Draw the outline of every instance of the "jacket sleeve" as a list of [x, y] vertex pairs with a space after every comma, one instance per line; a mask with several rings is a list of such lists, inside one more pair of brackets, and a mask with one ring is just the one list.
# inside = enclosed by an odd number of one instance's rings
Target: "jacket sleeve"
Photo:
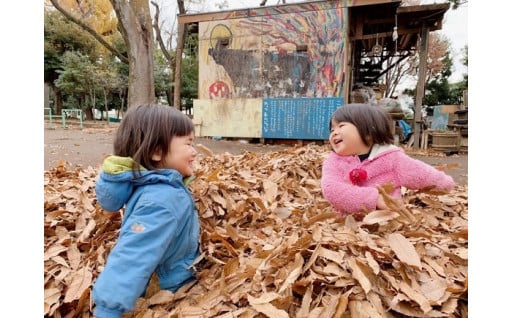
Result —
[[[105, 211], [115, 212], [122, 208], [133, 191], [133, 185], [129, 180], [131, 179], [130, 172], [114, 175], [101, 171], [95, 185], [95, 192], [98, 202]], [[111, 185], [115, 183], [115, 187]]]
[[399, 179], [399, 183], [406, 188], [417, 190], [433, 186], [437, 189], [448, 191], [453, 189], [455, 184], [453, 178], [449, 175], [437, 169], [429, 164], [417, 159], [413, 158], [402, 152], [398, 154], [398, 158], [395, 162], [397, 174], [397, 178]]
[[377, 187], [370, 187], [358, 186], [351, 183], [348, 177], [348, 169], [344, 168], [342, 162], [336, 160], [334, 156], [330, 155], [324, 162], [322, 168], [321, 186], [323, 196], [335, 209], [343, 214], [360, 212], [364, 210], [372, 211], [376, 208], [379, 193]]
[[123, 224], [117, 243], [109, 255], [104, 270], [100, 274], [93, 288], [93, 299], [96, 306], [95, 316], [99, 318], [112, 317], [121, 317], [122, 313], [133, 310], [137, 298], [142, 296], [152, 275], [170, 243], [174, 238], [177, 228], [177, 219], [168, 207], [145, 200], [140, 200], [128, 218]]

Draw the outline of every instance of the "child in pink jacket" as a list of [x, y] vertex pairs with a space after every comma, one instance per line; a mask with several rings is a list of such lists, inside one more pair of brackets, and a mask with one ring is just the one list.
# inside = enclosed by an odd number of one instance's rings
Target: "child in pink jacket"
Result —
[[388, 113], [382, 107], [365, 104], [347, 104], [337, 109], [331, 116], [329, 141], [332, 151], [325, 160], [322, 167], [321, 187], [323, 195], [338, 212], [343, 216], [348, 214], [379, 209], [387, 209], [383, 196], [379, 192], [377, 187], [389, 183], [393, 185], [392, 197], [401, 199], [401, 187], [412, 189], [420, 189], [428, 187], [449, 191], [453, 189], [454, 183], [452, 177], [426, 163], [410, 157], [400, 148], [393, 145], [393, 138], [390, 119]]

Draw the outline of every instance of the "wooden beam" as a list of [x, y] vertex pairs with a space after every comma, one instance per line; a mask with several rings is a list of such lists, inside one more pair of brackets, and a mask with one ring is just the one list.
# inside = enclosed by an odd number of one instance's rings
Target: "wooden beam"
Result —
[[400, 6], [397, 10], [398, 13], [406, 13], [422, 11], [432, 11], [437, 10], [436, 14], [438, 14], [443, 15], [450, 7], [450, 3], [446, 2], [448, 3], [432, 4], [417, 5], [409, 6]]
[[[380, 38], [387, 37], [391, 37], [392, 35], [392, 31], [388, 32], [383, 32], [375, 33], [360, 35], [357, 34], [351, 37], [350, 36], [350, 40], [361, 40], [374, 39], [378, 37]], [[412, 28], [401, 28], [399, 27], [397, 31], [399, 36], [402, 35], [412, 34], [416, 34], [421, 33], [422, 27]], [[441, 29], [441, 27], [436, 26], [428, 25], [429, 31], [435, 31]]]
[[351, 0], [331, 0], [327, 1], [317, 1], [276, 5], [233, 10], [227, 10], [207, 13], [185, 14], [178, 14], [178, 23], [182, 23], [185, 24], [195, 22], [234, 19], [243, 18], [264, 16], [268, 14], [268, 12], [273, 10], [276, 14], [297, 13], [299, 12], [310, 11], [313, 5], [318, 5], [326, 8], [345, 7], [354, 7], [393, 3], [398, 4], [402, 1], [400, 0], [359, 0], [355, 1]]
[[425, 87], [428, 44], [429, 30], [427, 26], [423, 25], [420, 35], [420, 55], [419, 72], [417, 85], [416, 92], [415, 107], [414, 116], [414, 144], [413, 149], [419, 149], [420, 145], [420, 131], [422, 128], [423, 119], [422, 121], [422, 107], [424, 95]]
[[[364, 23], [363, 19], [361, 15], [356, 15], [353, 22], [351, 19], [349, 23], [354, 23], [355, 25], [355, 33], [354, 37], [349, 40], [352, 40], [363, 36], [363, 27]], [[349, 25], [351, 24], [346, 24]]]

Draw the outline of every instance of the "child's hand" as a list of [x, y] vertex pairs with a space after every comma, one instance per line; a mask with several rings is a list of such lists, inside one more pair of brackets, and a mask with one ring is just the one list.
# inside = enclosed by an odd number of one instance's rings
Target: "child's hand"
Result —
[[390, 208], [386, 205], [384, 198], [382, 194], [379, 194], [377, 202], [377, 204], [376, 208], [379, 210], [385, 210]]
[[385, 199], [384, 195], [380, 194], [379, 193], [376, 210], [380, 210], [399, 209], [404, 205], [404, 203], [402, 199], [393, 198], [389, 196]]
[[399, 209], [403, 206], [404, 202], [401, 198], [395, 198], [391, 195], [392, 189], [392, 185], [390, 184], [386, 184], [382, 186], [377, 186], [379, 193], [376, 209], [378, 210], [382, 210]]

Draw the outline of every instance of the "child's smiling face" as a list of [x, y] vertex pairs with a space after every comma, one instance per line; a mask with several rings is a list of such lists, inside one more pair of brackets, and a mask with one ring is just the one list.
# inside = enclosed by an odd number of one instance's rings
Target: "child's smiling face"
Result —
[[193, 132], [185, 136], [174, 136], [169, 147], [169, 151], [165, 157], [162, 157], [161, 152], [156, 152], [153, 156], [153, 160], [159, 161], [159, 168], [175, 169], [184, 177], [193, 176], [193, 163], [198, 153], [195, 148], [194, 141], [195, 134]]
[[349, 122], [339, 122], [332, 120], [330, 133], [329, 137], [329, 141], [332, 148], [338, 155], [348, 156], [353, 155], [359, 155], [368, 153], [371, 147], [366, 145], [365, 144], [357, 129], [355, 125]]

